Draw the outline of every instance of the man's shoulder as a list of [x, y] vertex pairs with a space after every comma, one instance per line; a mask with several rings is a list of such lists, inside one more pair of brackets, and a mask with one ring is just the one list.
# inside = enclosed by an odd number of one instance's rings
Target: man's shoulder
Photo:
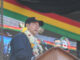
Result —
[[19, 33], [14, 36], [15, 37], [26, 37], [26, 35], [22, 32]]
[[10, 45], [11, 45], [16, 42], [19, 42], [24, 41], [28, 39], [26, 35], [23, 33], [21, 32], [13, 36], [12, 41], [11, 39]]

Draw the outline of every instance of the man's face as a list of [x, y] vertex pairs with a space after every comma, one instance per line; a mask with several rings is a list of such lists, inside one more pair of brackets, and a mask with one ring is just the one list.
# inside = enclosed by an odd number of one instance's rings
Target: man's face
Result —
[[27, 24], [27, 26], [28, 30], [34, 35], [36, 35], [37, 34], [40, 27], [38, 22], [33, 22], [29, 24]]

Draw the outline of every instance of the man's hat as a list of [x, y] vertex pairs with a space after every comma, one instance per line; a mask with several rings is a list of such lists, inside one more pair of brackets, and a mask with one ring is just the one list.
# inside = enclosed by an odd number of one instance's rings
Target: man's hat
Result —
[[40, 26], [43, 26], [44, 22], [43, 24], [43, 21], [38, 21], [34, 18], [36, 17], [29, 17], [25, 22], [25, 27], [27, 23], [28, 24], [29, 24], [33, 22], [38, 22]]

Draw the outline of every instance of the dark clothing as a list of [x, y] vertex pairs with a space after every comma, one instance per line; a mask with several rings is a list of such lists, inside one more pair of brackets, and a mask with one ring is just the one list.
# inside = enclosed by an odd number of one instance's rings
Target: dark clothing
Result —
[[27, 37], [24, 33], [20, 33], [16, 35], [15, 35], [12, 40], [10, 44], [11, 48], [10, 56], [10, 60], [31, 60], [32, 55], [33, 57], [32, 50], [32, 49], [29, 41]]

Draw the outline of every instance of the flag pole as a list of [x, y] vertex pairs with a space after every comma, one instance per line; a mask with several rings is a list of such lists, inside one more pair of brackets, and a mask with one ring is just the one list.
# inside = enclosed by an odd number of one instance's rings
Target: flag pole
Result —
[[1, 25], [1, 29], [0, 27], [1, 32], [1, 36], [0, 43], [0, 60], [4, 60], [3, 57], [4, 57], [3, 52], [4, 47], [3, 36], [3, 0], [1, 0], [0, 4], [1, 6], [0, 5], [1, 10], [0, 8], [1, 12], [1, 20], [0, 18], [1, 24], [0, 22]]

